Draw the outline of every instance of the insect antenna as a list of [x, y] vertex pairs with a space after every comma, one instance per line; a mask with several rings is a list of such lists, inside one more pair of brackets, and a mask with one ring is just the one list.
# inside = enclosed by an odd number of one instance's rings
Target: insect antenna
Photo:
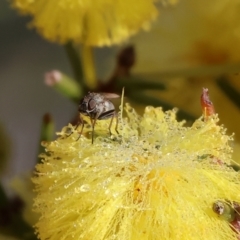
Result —
[[99, 114], [96, 114], [95, 118], [94, 119], [90, 118], [91, 123], [92, 127], [92, 143], [93, 145], [94, 135], [94, 131], [97, 118], [98, 120]]

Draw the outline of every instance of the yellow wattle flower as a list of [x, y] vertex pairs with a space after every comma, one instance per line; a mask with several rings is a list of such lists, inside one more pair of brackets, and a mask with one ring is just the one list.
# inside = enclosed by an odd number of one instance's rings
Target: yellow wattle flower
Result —
[[[240, 51], [240, 29], [239, 0], [233, 0], [229, 1], [223, 0], [217, 0], [205, 1], [203, 5], [203, 0], [180, 0], [176, 7], [170, 9], [170, 11], [163, 11], [160, 18], [155, 23], [149, 34], [139, 33], [133, 41], [137, 48], [138, 57], [138, 61], [134, 70], [138, 74], [143, 73], [148, 74], [166, 72], [171, 72], [186, 69], [187, 72], [184, 74], [199, 76], [200, 72], [203, 75], [216, 75], [228, 72], [238, 72], [240, 59], [238, 52]], [[214, 66], [219, 66], [219, 70], [218, 68], [212, 72], [204, 72], [205, 68], [201, 71], [192, 72], [195, 68], [199, 67]], [[230, 66], [232, 65], [237, 65], [234, 71]], [[179, 76], [182, 72], [174, 74]], [[227, 69], [223, 70], [225, 64]]]
[[[31, 26], [36, 27], [41, 34], [48, 40], [61, 43], [65, 43], [70, 40], [79, 43], [83, 43], [87, 45], [98, 46], [109, 45], [119, 43], [138, 31], [139, 29], [148, 27], [150, 21], [157, 17], [158, 12], [154, 0], [123, 0], [119, 1], [107, 0], [90, 0], [86, 1], [82, 0], [30, 0], [13, 0], [13, 7], [17, 8], [21, 13], [33, 16]], [[169, 0], [169, 4], [174, 4], [176, 1]]]
[[22, 212], [22, 216], [24, 220], [25, 221], [31, 226], [35, 224], [37, 221], [39, 216], [32, 210], [33, 200], [35, 196], [32, 190], [33, 188], [33, 184], [31, 180], [32, 175], [33, 174], [29, 172], [20, 176], [16, 176], [14, 179], [13, 178], [10, 185], [13, 190], [21, 199], [24, 203], [24, 206]]
[[212, 209], [213, 203], [219, 200], [226, 200], [240, 202], [240, 174], [227, 166], [231, 161], [231, 148], [228, 143], [233, 139], [225, 134], [225, 129], [217, 124], [218, 120], [216, 114], [205, 121], [201, 118], [196, 120], [191, 127], [185, 127], [183, 122], [176, 121], [176, 110], [163, 112], [161, 108], [146, 107], [144, 116], [140, 116], [127, 104], [125, 110], [129, 118], [119, 118], [119, 135], [108, 137], [108, 120], [97, 121], [95, 133], [96, 137], [92, 145], [91, 140], [91, 129], [87, 123], [84, 128], [84, 133], [77, 142], [78, 132], [74, 131], [71, 136], [66, 137], [66, 131], [71, 125], [62, 130], [58, 139], [49, 143], [44, 143], [47, 153], [42, 155], [42, 163], [36, 166], [36, 175], [33, 179], [37, 193], [33, 208], [42, 215], [35, 227], [41, 240], [77, 239], [112, 240], [153, 240], [166, 239], [173, 240], [177, 239], [186, 240], [204, 239], [213, 240], [219, 239], [234, 240], [238, 239], [237, 233], [233, 231], [229, 223], [218, 217]]

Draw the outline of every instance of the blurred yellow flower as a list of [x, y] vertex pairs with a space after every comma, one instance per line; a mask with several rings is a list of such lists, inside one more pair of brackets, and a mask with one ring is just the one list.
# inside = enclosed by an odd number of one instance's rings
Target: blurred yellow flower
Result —
[[193, 1], [189, 0], [181, 0], [176, 7], [172, 8], [162, 12], [161, 16], [154, 26], [149, 34], [142, 33], [133, 40], [138, 49], [138, 63], [135, 69], [138, 73], [148, 72], [149, 73], [157, 72], [166, 70], [170, 71], [190, 68], [202, 66], [208, 66], [238, 63], [240, 62], [240, 56], [238, 53], [240, 50], [240, 24], [239, 26], [240, 17], [239, 12], [240, 8], [240, 4], [239, 0], [225, 1], [227, 0], [219, 0], [205, 1], [197, 0]]
[[18, 196], [23, 200], [24, 204], [23, 213], [22, 211], [23, 219], [31, 226], [33, 226], [37, 221], [39, 216], [32, 210], [33, 204], [33, 199], [35, 196], [33, 192], [33, 184], [31, 180], [32, 174], [33, 173], [29, 173], [19, 176], [15, 177], [11, 182], [11, 187]]
[[[36, 187], [37, 195], [34, 204], [34, 209], [42, 215], [36, 226], [39, 238], [43, 240], [76, 239], [92, 239], [96, 240], [113, 239], [136, 240], [180, 239], [237, 240], [237, 234], [231, 228], [228, 222], [221, 219], [212, 210], [213, 203], [218, 200], [225, 199], [240, 202], [239, 188], [240, 184], [240, 174], [227, 166], [231, 161], [231, 148], [228, 143], [233, 139], [225, 134], [225, 129], [217, 124], [219, 118], [215, 115], [205, 120], [201, 118], [195, 121], [191, 127], [185, 127], [183, 122], [176, 121], [176, 110], [163, 112], [161, 108], [146, 107], [143, 117], [139, 116], [131, 106], [126, 105], [126, 111], [128, 118], [119, 117], [119, 134], [109, 137], [108, 132], [109, 120], [97, 121], [95, 132], [96, 138], [91, 145], [91, 125], [85, 124], [84, 133], [77, 142], [78, 132], [70, 125], [62, 130], [58, 139], [49, 143], [44, 143], [47, 153], [42, 155], [42, 163], [36, 166], [36, 175], [33, 179]], [[73, 130], [73, 134], [66, 138], [66, 131], [69, 127]]]
[[[119, 43], [142, 28], [148, 28], [150, 21], [157, 17], [158, 12], [156, 7], [155, 0], [124, 0], [120, 1], [106, 0], [101, 0], [95, 1], [91, 0], [87, 1], [81, 0], [30, 0], [13, 0], [13, 6], [18, 9], [21, 13], [33, 16], [33, 20], [31, 26], [36, 27], [41, 34], [48, 40], [63, 43], [65, 43], [70, 40], [83, 43], [87, 45], [98, 46], [109, 45]], [[176, 0], [168, 0], [169, 4], [175, 4]]]

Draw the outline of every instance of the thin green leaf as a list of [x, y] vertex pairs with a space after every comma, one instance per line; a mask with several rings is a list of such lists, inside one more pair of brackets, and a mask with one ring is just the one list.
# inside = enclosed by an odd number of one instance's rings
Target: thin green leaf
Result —
[[234, 104], [239, 108], [240, 108], [240, 92], [234, 88], [228, 80], [226, 76], [223, 76], [217, 80], [217, 83], [220, 88]]
[[134, 88], [135, 89], [142, 90], [140, 89], [147, 90], [165, 90], [166, 88], [166, 87], [163, 83], [156, 81], [151, 81], [146, 79], [142, 79], [138, 77], [134, 76], [128, 76], [130, 77], [118, 78], [117, 81], [117, 87], [121, 89], [123, 88], [121, 87], [126, 87], [126, 89], [130, 89], [130, 90]]

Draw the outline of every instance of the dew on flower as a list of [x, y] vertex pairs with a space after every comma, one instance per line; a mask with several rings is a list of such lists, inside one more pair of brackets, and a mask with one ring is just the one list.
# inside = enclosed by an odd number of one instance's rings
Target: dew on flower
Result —
[[61, 201], [63, 199], [60, 197], [56, 197], [55, 200], [57, 201]]
[[[232, 136], [226, 135], [224, 127], [218, 125], [218, 117], [210, 114], [207, 119], [199, 118], [194, 122], [192, 127], [185, 127], [183, 122], [176, 121], [176, 110], [165, 112], [160, 108], [147, 107], [144, 116], [140, 116], [127, 104], [125, 108], [128, 117], [121, 120], [119, 130], [123, 141], [115, 141], [102, 131], [109, 122], [99, 122], [96, 126], [96, 132], [100, 133], [92, 145], [91, 140], [83, 135], [75, 148], [67, 149], [64, 138], [60, 142], [58, 139], [47, 146], [48, 150], [52, 152], [51, 156], [43, 155], [43, 162], [37, 166], [37, 175], [34, 179], [39, 194], [35, 200], [35, 209], [43, 216], [36, 226], [40, 239], [56, 240], [61, 238], [61, 232], [56, 231], [60, 226], [66, 239], [74, 239], [72, 234], [81, 239], [93, 239], [97, 240], [114, 239], [134, 240], [139, 239], [157, 240], [162, 239], [219, 239], [238, 240], [238, 231], [232, 228], [238, 229], [237, 220], [238, 216], [234, 208], [229, 208], [233, 213], [232, 218], [220, 218], [212, 208], [213, 204], [222, 199], [226, 202], [240, 203], [240, 197], [238, 193], [240, 185], [239, 172], [228, 166], [231, 162], [231, 146]], [[60, 156], [63, 160], [55, 160], [54, 155]], [[61, 204], [57, 199], [62, 198]], [[238, 205], [234, 204], [235, 208], [238, 209]], [[106, 138], [108, 142], [102, 140]]]
[[87, 163], [91, 163], [91, 162], [89, 157], [86, 158], [82, 160], [84, 161], [82, 162]]
[[80, 186], [79, 190], [82, 192], [88, 192], [90, 189], [90, 185], [88, 184], [84, 184]]

